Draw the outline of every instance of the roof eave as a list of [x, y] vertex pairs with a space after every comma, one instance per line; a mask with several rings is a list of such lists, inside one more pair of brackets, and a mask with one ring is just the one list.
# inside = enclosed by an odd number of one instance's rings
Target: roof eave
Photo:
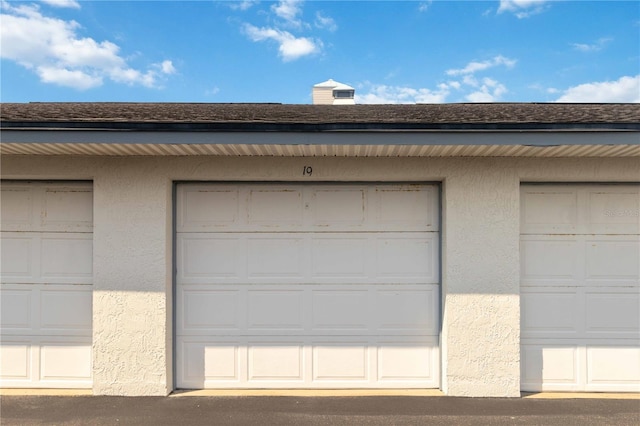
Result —
[[96, 121], [5, 121], [0, 123], [0, 129], [5, 130], [53, 131], [57, 130], [110, 131], [181, 132], [306, 132], [314, 133], [319, 132], [475, 132], [522, 132], [559, 131], [587, 132], [598, 131], [625, 131], [640, 132], [640, 123], [538, 123], [397, 123], [393, 122], [383, 123], [344, 123], [264, 122], [146, 122], [116, 121], [112, 122]]

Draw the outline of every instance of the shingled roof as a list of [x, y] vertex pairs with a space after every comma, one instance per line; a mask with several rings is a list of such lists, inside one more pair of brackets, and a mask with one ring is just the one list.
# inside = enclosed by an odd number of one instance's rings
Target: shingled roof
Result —
[[344, 130], [381, 131], [460, 130], [523, 130], [528, 129], [551, 130], [590, 129], [613, 130], [640, 130], [640, 104], [585, 104], [539, 103], [440, 104], [331, 106], [327, 105], [160, 103], [159, 103], [2, 103], [0, 107], [0, 126], [5, 129], [31, 129], [38, 128], [59, 129], [80, 128], [84, 129], [200, 131], [337, 131]]

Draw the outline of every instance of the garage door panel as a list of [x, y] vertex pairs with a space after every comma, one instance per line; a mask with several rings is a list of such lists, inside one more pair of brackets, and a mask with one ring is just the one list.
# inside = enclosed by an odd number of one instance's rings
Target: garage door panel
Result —
[[91, 365], [93, 256], [92, 252], [93, 196], [91, 183], [59, 182], [10, 182], [2, 181], [2, 256], [0, 336], [1, 367], [0, 386], [36, 388], [50, 387], [81, 388], [91, 387]]
[[369, 274], [372, 259], [374, 255], [370, 241], [367, 237], [353, 236], [348, 237], [341, 235], [340, 236], [324, 237], [312, 237], [311, 250], [312, 277], [339, 278], [351, 279], [358, 277], [365, 280]]
[[369, 310], [371, 303], [369, 302], [370, 292], [366, 290], [357, 290], [336, 289], [332, 290], [314, 290], [312, 293], [312, 329], [319, 332], [326, 331], [331, 332], [335, 330], [360, 330], [363, 332], [369, 329], [370, 312]]
[[72, 289], [67, 286], [54, 286], [58, 288], [50, 286], [46, 286], [39, 291], [40, 297], [40, 329], [46, 333], [56, 330], [74, 330], [72, 333], [77, 336], [76, 330], [91, 334], [92, 316], [92, 292], [90, 288], [81, 289], [88, 286], [76, 286]]
[[181, 282], [199, 282], [204, 281], [208, 282], [212, 279], [221, 278], [225, 280], [242, 277], [240, 269], [241, 249], [242, 241], [229, 236], [207, 235], [178, 235], [177, 240], [178, 251], [177, 256], [177, 261]]
[[177, 192], [177, 233], [217, 232], [341, 232], [359, 231], [364, 232], [439, 232], [438, 198], [437, 187], [426, 185], [297, 185], [250, 184], [242, 185], [208, 184], [179, 185]]
[[377, 372], [378, 380], [383, 383], [393, 382], [398, 383], [407, 383], [419, 381], [432, 383], [437, 381], [436, 377], [438, 373], [436, 366], [438, 361], [434, 359], [434, 352], [432, 347], [420, 341], [407, 341], [403, 342], [393, 341], [382, 341], [378, 343], [377, 349], [378, 367]]
[[92, 254], [92, 234], [43, 234], [41, 241], [41, 280], [48, 282], [66, 282], [91, 283], [93, 259]]
[[184, 317], [181, 322], [184, 329], [200, 330], [205, 329], [212, 331], [216, 329], [224, 329], [235, 331], [241, 328], [241, 296], [240, 291], [228, 289], [209, 289], [205, 290], [189, 289], [185, 289], [179, 297], [179, 306], [183, 306], [182, 313]]
[[[218, 342], [215, 346], [207, 346], [204, 351], [204, 377], [208, 380], [236, 381], [240, 379], [239, 375], [240, 371], [239, 360], [239, 355], [242, 350], [238, 345], [231, 343]], [[243, 350], [246, 354], [246, 349]]]
[[[438, 387], [438, 336], [439, 284], [437, 187], [421, 185], [393, 185], [185, 184], [178, 187], [177, 271], [177, 381], [179, 387], [195, 388], [208, 387], [273, 388]], [[234, 204], [233, 208], [221, 207], [220, 219], [204, 210], [215, 210], [219, 203]]]
[[578, 218], [578, 189], [565, 188], [559, 187], [533, 186], [523, 188], [521, 192], [521, 233], [526, 234], [542, 234], [573, 233], [577, 232]]
[[91, 233], [93, 226], [93, 194], [91, 184], [67, 182], [63, 183], [41, 182], [2, 182], [2, 211], [1, 230], [8, 232], [68, 232]]
[[40, 283], [67, 283], [92, 284], [92, 235], [80, 233], [37, 233], [27, 232], [23, 233], [3, 232], [2, 239], [2, 283], [23, 283], [27, 284]]
[[301, 382], [304, 380], [303, 373], [303, 346], [299, 342], [290, 340], [274, 340], [267, 343], [261, 342], [249, 341], [247, 345], [248, 357], [248, 381], [274, 381]]
[[429, 235], [424, 237], [404, 236], [393, 234], [389, 237], [377, 237], [377, 248], [376, 261], [378, 277], [391, 281], [398, 279], [410, 280], [414, 282], [435, 283], [439, 282], [438, 251], [437, 235]]
[[1, 206], [1, 231], [19, 231], [30, 230], [34, 228], [33, 220], [34, 218], [34, 200], [33, 189], [29, 186], [17, 184], [8, 184], [3, 183], [1, 194], [2, 201]]
[[63, 336], [35, 336], [27, 339], [8, 337], [3, 337], [0, 352], [0, 375], [3, 387], [32, 388], [84, 388], [91, 387], [91, 337]]
[[3, 284], [1, 297], [2, 307], [1, 317], [2, 323], [2, 336], [86, 336], [91, 335], [92, 314], [92, 294], [91, 287], [82, 285], [30, 284]]
[[238, 190], [233, 188], [221, 188], [198, 185], [188, 187], [182, 186], [178, 192], [178, 204], [181, 208], [177, 212], [177, 222], [178, 230], [182, 232], [190, 231], [195, 232], [227, 227], [234, 225], [239, 219], [239, 202], [240, 196]]
[[[579, 337], [583, 338], [596, 337], [620, 337], [636, 338], [640, 332], [640, 297], [636, 290], [620, 288], [616, 289], [593, 289], [586, 291], [582, 288], [551, 289], [547, 287], [540, 288], [525, 288], [521, 293], [521, 327], [526, 338], [538, 337], [543, 338], [552, 336], [559, 338]], [[544, 311], [544, 315], [539, 314]]]
[[596, 185], [592, 186], [584, 185], [534, 185], [521, 188], [521, 230], [523, 234], [640, 234], [640, 224], [638, 220], [640, 208], [638, 187], [630, 185]]
[[615, 239], [610, 237], [590, 238], [586, 240], [586, 279], [588, 285], [624, 284], [625, 282], [636, 287], [640, 287], [640, 236], [632, 236], [630, 237], [620, 237]]
[[0, 297], [0, 324], [2, 324], [3, 333], [13, 330], [20, 329], [21, 333], [30, 329], [33, 323], [32, 315], [33, 295], [33, 290], [22, 288], [15, 285], [3, 285]]
[[370, 209], [367, 204], [368, 200], [366, 188], [348, 188], [338, 189], [328, 187], [324, 188], [311, 189], [311, 193], [313, 209], [313, 227], [343, 227], [347, 228], [352, 227], [360, 227], [364, 226]]
[[640, 185], [534, 185], [521, 187], [521, 287], [522, 389], [529, 391], [640, 391], [640, 340], [640, 242], [638, 212], [640, 204]]
[[522, 235], [521, 240], [521, 283], [522, 287], [537, 286], [618, 286], [637, 286], [640, 272], [640, 236], [610, 236], [580, 235], [568, 236]]
[[326, 381], [366, 381], [370, 380], [370, 359], [368, 347], [368, 342], [364, 341], [359, 342], [354, 340], [347, 345], [341, 342], [324, 342], [314, 344], [312, 348], [313, 354], [313, 381], [319, 382]]
[[304, 225], [303, 208], [303, 195], [301, 189], [292, 189], [291, 187], [284, 186], [280, 187], [258, 188], [248, 189], [247, 224], [251, 227], [280, 228], [282, 223], [286, 223], [287, 227], [300, 228]]
[[521, 285], [548, 285], [553, 286], [561, 283], [565, 285], [578, 285], [577, 281], [581, 265], [579, 257], [580, 247], [577, 241], [565, 237], [529, 236], [522, 236], [520, 245], [521, 253]]
[[439, 283], [438, 248], [438, 234], [418, 235], [391, 232], [368, 235], [344, 233], [327, 234], [311, 233], [305, 234], [295, 233], [225, 234], [177, 234], [177, 265], [181, 285], [209, 283], [261, 283], [266, 284], [299, 283], [435, 283]]
[[219, 341], [214, 343], [198, 341], [182, 342], [178, 348], [179, 354], [178, 359], [183, 361], [178, 363], [177, 369], [179, 377], [182, 377], [183, 382], [183, 386], [191, 388], [201, 388], [205, 387], [205, 382], [217, 382], [236, 383], [240, 380], [239, 373], [240, 375], [239, 353], [241, 349], [237, 342], [229, 341]]
[[430, 286], [426, 288], [392, 288], [380, 289], [376, 291], [377, 302], [373, 314], [380, 331], [386, 334], [402, 332], [415, 332], [415, 333], [436, 335], [438, 330], [437, 318], [429, 314], [437, 309], [437, 304], [439, 300], [438, 286]]
[[608, 293], [590, 293], [586, 294], [586, 309], [588, 313], [586, 320], [586, 333], [589, 335], [603, 335], [603, 337], [621, 337], [638, 338], [640, 335], [640, 296], [637, 290], [633, 290], [626, 292]]
[[278, 388], [306, 387], [311, 388], [345, 388], [368, 387], [380, 382], [384, 387], [395, 388], [433, 387], [438, 385], [438, 369], [439, 363], [437, 337], [417, 337], [382, 336], [359, 339], [349, 336], [327, 336], [272, 339], [266, 336], [249, 336], [242, 338], [221, 338], [213, 336], [191, 336], [178, 344], [178, 375], [182, 378], [181, 386], [186, 388], [221, 387], [249, 388], [253, 387]]
[[579, 349], [572, 344], [523, 344], [521, 352], [521, 363], [523, 367], [521, 381], [522, 390], [529, 391], [556, 390], [562, 389], [571, 390], [578, 390], [580, 386], [578, 373], [580, 358]]
[[437, 199], [436, 187], [431, 186], [409, 185], [400, 185], [378, 186], [375, 191], [377, 209], [376, 220], [381, 225], [379, 229], [394, 230], [439, 231]]
[[44, 191], [43, 204], [43, 213], [41, 217], [42, 230], [53, 231], [92, 232], [93, 212], [93, 195], [91, 187], [84, 185], [52, 185], [46, 187]]
[[3, 337], [0, 349], [0, 377], [3, 381], [18, 380], [26, 382], [31, 381], [31, 345], [29, 341], [25, 340], [15, 340], [11, 338]]
[[256, 237], [247, 237], [247, 272], [247, 279], [250, 281], [265, 278], [279, 279], [284, 278], [294, 279], [300, 282], [304, 276], [304, 262], [305, 258], [303, 238], [288, 236], [274, 236]]
[[74, 381], [78, 380], [90, 381], [92, 374], [91, 364], [92, 366], [91, 343], [85, 340], [71, 341], [64, 342], [53, 340], [43, 340], [40, 347], [41, 358], [40, 365], [40, 380], [45, 381]]
[[34, 282], [39, 274], [39, 270], [35, 269], [34, 251], [37, 241], [35, 236], [22, 235], [14, 233], [3, 233], [2, 238], [1, 263], [2, 267], [2, 272], [1, 279], [2, 283], [19, 282]]
[[609, 187], [605, 188], [588, 190], [588, 216], [586, 219], [589, 225], [591, 232], [601, 234], [619, 233], [626, 234], [640, 234], [640, 214], [639, 191], [630, 187], [624, 188], [614, 188]]
[[628, 390], [637, 392], [640, 391], [640, 347], [636, 346], [593, 346], [587, 347], [587, 386], [595, 387], [599, 385], [609, 386], [619, 384], [629, 388]]
[[430, 313], [437, 309], [439, 298], [438, 285], [343, 285], [239, 285], [231, 287], [227, 285], [195, 285], [182, 287], [177, 295], [177, 304], [180, 308], [177, 325], [180, 335], [198, 335], [205, 333], [232, 335], [274, 335], [281, 334], [318, 336], [326, 334], [337, 335], [372, 335], [390, 333], [401, 335], [436, 335], [438, 331], [438, 320]]
[[[583, 301], [583, 295], [578, 293], [577, 289], [566, 288], [561, 290], [546, 288], [530, 288], [521, 293], [521, 327], [524, 334], [529, 337], [543, 337], [552, 335], [558, 337], [576, 337], [581, 332], [579, 323], [584, 312]], [[544, 311], [544, 315], [539, 314]]]
[[282, 332], [302, 332], [305, 328], [305, 316], [303, 311], [305, 304], [305, 291], [290, 288], [286, 290], [265, 290], [249, 289], [247, 292], [247, 327], [250, 333], [253, 331], [259, 332], [266, 329], [275, 330]]

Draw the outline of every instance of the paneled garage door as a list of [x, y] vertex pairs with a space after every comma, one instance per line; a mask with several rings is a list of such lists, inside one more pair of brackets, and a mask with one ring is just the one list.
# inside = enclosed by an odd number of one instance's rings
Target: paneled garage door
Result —
[[430, 185], [388, 185], [206, 184], [179, 184], [177, 191], [177, 327], [176, 331], [178, 388], [348, 388], [437, 387], [439, 383], [438, 331], [439, 327], [439, 260], [438, 187]]
[[522, 389], [526, 391], [640, 391], [640, 185], [526, 185], [521, 190], [521, 312], [522, 336]]
[[41, 387], [84, 388], [91, 387], [92, 301], [92, 249], [93, 203], [91, 183], [2, 182], [1, 201], [1, 271], [0, 386], [5, 387]]

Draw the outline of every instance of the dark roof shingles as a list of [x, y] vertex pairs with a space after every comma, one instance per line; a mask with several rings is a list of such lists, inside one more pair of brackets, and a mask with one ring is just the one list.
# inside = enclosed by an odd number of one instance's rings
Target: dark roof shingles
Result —
[[640, 123], [640, 104], [588, 104], [532, 103], [372, 105], [333, 106], [329, 105], [261, 104], [148, 103], [2, 103], [0, 107], [0, 118], [3, 123], [164, 123], [181, 124], [194, 123], [263, 124], [267, 123], [280, 124], [387, 124], [410, 125], [437, 124], [551, 124]]

